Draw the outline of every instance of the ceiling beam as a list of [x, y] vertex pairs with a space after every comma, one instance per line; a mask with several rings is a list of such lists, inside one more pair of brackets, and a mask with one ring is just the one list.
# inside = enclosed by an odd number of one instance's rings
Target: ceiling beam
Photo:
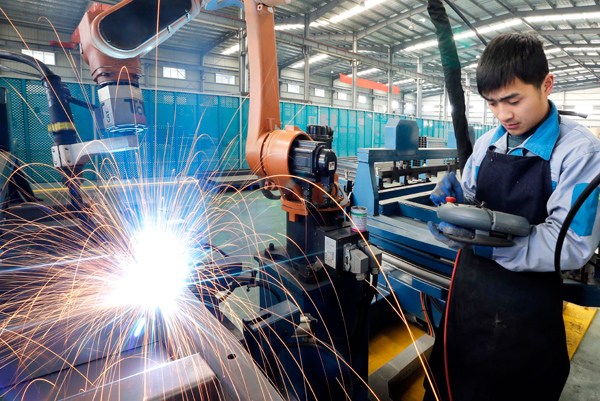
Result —
[[[317, 9], [308, 14], [309, 23], [317, 20], [338, 7], [344, 0], [337, 0], [326, 3], [324, 6]], [[276, 24], [300, 24], [304, 25], [306, 20], [305, 21], [305, 16], [297, 16], [299, 17], [281, 18], [275, 20]]]
[[283, 71], [282, 70], [287, 68], [294, 64], [295, 64], [301, 61], [304, 61], [304, 55], [299, 55], [301, 56], [293, 57], [291, 58], [278, 65], [278, 66], [279, 71]]
[[[331, 55], [342, 59], [351, 60], [356, 60], [363, 64], [382, 69], [384, 71], [390, 69], [405, 76], [417, 79], [427, 79], [427, 81], [443, 85], [443, 79], [432, 77], [424, 74], [420, 74], [410, 69], [400, 68], [385, 61], [378, 60], [361, 54], [355, 53], [311, 39], [281, 31], [276, 31], [276, 41], [293, 45], [301, 47], [306, 46], [310, 47], [315, 51]], [[226, 17], [218, 14], [203, 12], [196, 18], [197, 22], [235, 29], [245, 28], [245, 21], [238, 18], [230, 17]]]
[[[539, 35], [546, 36], [553, 36], [576, 35], [600, 35], [600, 28], [579, 28], [575, 29], [568, 29], [546, 30], [535, 30]], [[578, 45], [573, 45], [576, 46]]]
[[[545, 10], [541, 11], [537, 10], [525, 11], [519, 11], [512, 14], [509, 13], [474, 24], [475, 29], [495, 24], [509, 19], [516, 18], [524, 19], [528, 17], [537, 16], [546, 16], [550, 17], [556, 15], [560, 9], [553, 9], [551, 10]], [[418, 40], [410, 40], [392, 47], [392, 51], [395, 53], [409, 46], [417, 45], [431, 40], [436, 38], [435, 32], [433, 30], [430, 34]], [[600, 5], [595, 5], [593, 6], [583, 6], [570, 9], [565, 9], [565, 14], [570, 13], [568, 12], [575, 13], [570, 10], [577, 10], [574, 12], [578, 14], [583, 13], [600, 12]], [[557, 30], [557, 32], [561, 32], [561, 30]]]
[[294, 35], [284, 32], [278, 31], [276, 34], [276, 39], [281, 42], [299, 46], [310, 46], [313, 50], [343, 59], [350, 60], [356, 60], [362, 64], [378, 68], [384, 71], [390, 69], [393, 71], [415, 79], [427, 79], [427, 81], [443, 85], [443, 79], [437, 79], [427, 75], [418, 73], [404, 68], [400, 68], [385, 61], [377, 60], [361, 54], [355, 53], [311, 39], [300, 36]]
[[245, 20], [234, 17], [230, 17], [220, 14], [208, 11], [202, 10], [199, 14], [194, 20], [202, 23], [203, 24], [216, 26], [234, 29], [245, 29], [246, 25]]
[[[374, 33], [374, 32], [410, 17], [415, 14], [418, 14], [427, 10], [427, 6], [420, 6], [413, 9], [403, 11], [403, 12], [393, 17], [384, 19], [383, 21], [360, 30], [356, 32], [356, 36], [359, 40]], [[332, 34], [312, 35], [315, 39], [324, 40], [329, 40], [346, 41], [351, 42], [353, 39], [353, 33], [349, 34]]]
[[597, 88], [600, 84], [600, 80], [596, 79], [587, 79], [589, 80], [578, 81], [570, 83], [566, 83], [563, 85], [557, 84], [556, 81], [553, 91], [554, 93], [559, 92], [567, 92], [586, 89]]
[[237, 37], [239, 31], [230, 31], [223, 34], [217, 38], [205, 44], [200, 48], [198, 52], [202, 57], [211, 51], [217, 46], [226, 42], [232, 38]]

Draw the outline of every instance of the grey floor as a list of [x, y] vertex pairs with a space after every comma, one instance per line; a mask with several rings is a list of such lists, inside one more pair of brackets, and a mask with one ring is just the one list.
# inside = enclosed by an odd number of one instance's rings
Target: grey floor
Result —
[[571, 369], [570, 374], [562, 395], [559, 401], [600, 401], [600, 312], [598, 312], [583, 339], [571, 362]]

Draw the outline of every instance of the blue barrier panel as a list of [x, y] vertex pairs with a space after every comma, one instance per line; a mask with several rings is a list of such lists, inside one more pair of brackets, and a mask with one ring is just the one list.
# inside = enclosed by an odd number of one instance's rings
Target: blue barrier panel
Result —
[[[143, 93], [148, 128], [139, 135], [140, 152], [129, 151], [92, 159], [94, 164], [84, 176], [93, 180], [97, 172], [106, 178], [113, 176], [124, 178], [143, 176], [152, 177], [167, 177], [181, 175], [194, 175], [206, 171], [248, 168], [245, 158], [245, 144], [247, 135], [249, 108], [249, 99], [241, 97], [144, 89]], [[12, 152], [25, 163], [41, 163], [46, 165], [31, 171], [32, 180], [37, 182], [60, 181], [60, 175], [53, 169], [50, 149], [53, 144], [51, 136], [47, 130], [49, 119], [44, 89], [40, 81], [11, 78], [0, 78], [0, 85], [8, 87]], [[292, 125], [304, 130], [311, 124], [328, 125], [334, 129], [333, 149], [339, 157], [356, 156], [358, 148], [382, 147], [384, 143], [383, 132], [389, 118], [414, 119], [406, 116], [287, 102], [280, 102], [282, 125]], [[76, 126], [81, 139], [85, 141], [100, 137], [100, 131], [94, 124], [93, 114], [90, 110], [73, 105], [72, 109]], [[416, 119], [421, 135], [446, 140], [453, 134], [452, 122], [424, 119]], [[68, 87], [75, 98], [88, 101], [95, 98], [96, 85], [69, 83]], [[476, 139], [494, 126], [473, 123]]]

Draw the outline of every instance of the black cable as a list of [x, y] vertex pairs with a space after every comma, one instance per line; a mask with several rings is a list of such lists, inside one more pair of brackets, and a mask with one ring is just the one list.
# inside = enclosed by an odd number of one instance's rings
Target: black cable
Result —
[[575, 112], [576, 111], [558, 110], [558, 113], [561, 115], [573, 116], [580, 117], [586, 119], [588, 116], [588, 114]]
[[[78, 142], [77, 134], [73, 122], [73, 118], [68, 99], [70, 93], [62, 83], [60, 76], [56, 75], [46, 64], [30, 56], [21, 54], [13, 53], [8, 51], [0, 50], [0, 59], [7, 59], [25, 64], [37, 70], [41, 75], [42, 83], [45, 89], [50, 117], [51, 124], [49, 129], [52, 133], [56, 146], [73, 144]], [[70, 171], [72, 177], [75, 175]]]
[[462, 20], [475, 34], [485, 47], [486, 45], [487, 47], [487, 42], [484, 38], [477, 30], [475, 27], [469, 20], [455, 4], [448, 0], [444, 0], [444, 1]]
[[561, 270], [560, 261], [563, 244], [566, 237], [566, 234], [575, 216], [583, 204], [587, 199], [600, 184], [600, 172], [586, 187], [577, 199], [568, 213], [565, 219], [558, 235], [554, 258], [555, 271], [560, 274]]
[[42, 76], [42, 78], [55, 75], [46, 64], [30, 56], [22, 54], [18, 54], [2, 50], [0, 50], [0, 58], [20, 62], [28, 65], [37, 70]]

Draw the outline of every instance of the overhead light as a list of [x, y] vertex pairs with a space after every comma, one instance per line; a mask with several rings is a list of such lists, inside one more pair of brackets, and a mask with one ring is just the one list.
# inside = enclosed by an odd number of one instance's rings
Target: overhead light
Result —
[[367, 0], [361, 5], [356, 6], [329, 19], [330, 23], [337, 23], [352, 17], [361, 13], [369, 9], [381, 4], [387, 0]]
[[[275, 28], [276, 32], [277, 31], [301, 30], [304, 29], [304, 24], [282, 24], [280, 25], [276, 25]], [[322, 19], [324, 20], [320, 20], [311, 22], [309, 26], [312, 28], [317, 28], [329, 25], [330, 23], [329, 21]]]
[[240, 48], [239, 43], [238, 43], [226, 49], [222, 52], [220, 53], [223, 55], [230, 55], [239, 51]]
[[[309, 61], [309, 65], [323, 60], [329, 57], [329, 55], [325, 54], [320, 54], [310, 57]], [[290, 68], [294, 68], [295, 69], [299, 68], [304, 67], [305, 63], [304, 60], [302, 60], [290, 66]]]
[[552, 54], [556, 53], [561, 52], [564, 50], [558, 47], [553, 47], [555, 48], [545, 49], [544, 50], [545, 54]]
[[275, 28], [276, 31], [284, 31], [293, 30], [304, 29], [304, 25], [302, 24], [282, 24], [280, 25], [276, 25]]
[[410, 78], [402, 80], [392, 83], [395, 85], [397, 85], [409, 83], [413, 83], [414, 81], [414, 79]]
[[600, 51], [600, 47], [594, 46], [586, 46], [584, 47], [565, 47], [564, 49], [565, 51], [576, 52], [598, 52]]
[[[333, 23], [334, 24], [350, 18], [363, 12], [369, 9], [381, 4], [388, 0], [366, 0], [362, 5], [358, 5], [348, 10], [336, 15], [328, 20], [326, 19], [321, 19], [314, 21], [310, 23], [310, 27], [317, 28], [327, 26]], [[297, 30], [304, 29], [304, 24], [283, 24], [274, 26], [276, 31], [280, 31]]]
[[382, 71], [377, 68], [372, 68], [370, 69], [364, 70], [357, 73], [357, 76], [362, 76], [371, 74]]
[[600, 12], [590, 12], [588, 13], [576, 13], [558, 14], [544, 15], [527, 17], [525, 18], [527, 22], [548, 22], [565, 21], [569, 21], [587, 19], [600, 19]]
[[[482, 34], [492, 32], [499, 31], [515, 26], [519, 25], [523, 23], [520, 19], [511, 19], [498, 23], [483, 27], [477, 28], [477, 32], [470, 30], [459, 33], [454, 35], [454, 40], [461, 40], [473, 37], [475, 37], [477, 33]], [[409, 52], [423, 49], [439, 45], [437, 39], [435, 40], [430, 40], [416, 45], [410, 46], [402, 50]]]
[[329, 21], [325, 20], [318, 20], [310, 23], [310, 27], [316, 28], [329, 25], [330, 23]]
[[423, 49], [435, 46], [438, 44], [437, 40], [430, 40], [416, 45], [410, 46], [402, 50], [409, 52]]
[[561, 70], [559, 70], [553, 71], [553, 74], [557, 74], [559, 75], [572, 73], [577, 72], [585, 71], [587, 69], [583, 67], [575, 67], [577, 68], [572, 68]]
[[[498, 23], [476, 29], [477, 33], [482, 34], [492, 32], [499, 31], [515, 26], [522, 24], [522, 20], [514, 18], [516, 19], [511, 19]], [[476, 32], [470, 30], [468, 31], [462, 32], [454, 36], [455, 40], [459, 40], [467, 38], [476, 37]]]
[[[600, 12], [592, 12], [588, 13], [574, 13], [550, 15], [543, 15], [526, 17], [524, 18], [528, 23], [544, 22], [567, 21], [586, 19], [600, 19]], [[524, 22], [520, 19], [514, 18], [499, 23], [476, 29], [477, 33], [482, 34], [502, 30], [519, 25]], [[437, 46], [437, 40], [430, 40], [419, 44], [410, 46], [402, 50], [409, 52]], [[470, 30], [454, 35], [455, 40], [459, 40], [469, 38], [476, 36], [476, 32]]]

